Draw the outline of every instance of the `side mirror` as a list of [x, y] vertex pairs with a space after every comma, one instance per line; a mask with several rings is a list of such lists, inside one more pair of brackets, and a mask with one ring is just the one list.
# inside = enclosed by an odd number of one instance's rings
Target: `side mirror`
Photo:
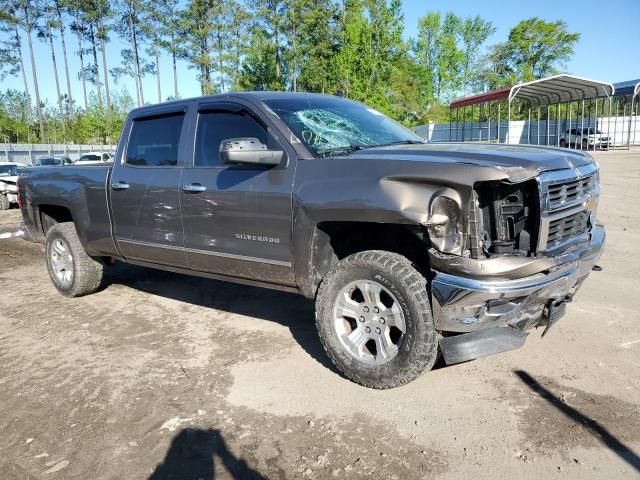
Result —
[[275, 166], [280, 164], [284, 154], [282, 150], [268, 150], [266, 145], [260, 142], [259, 138], [251, 137], [242, 137], [240, 138], [233, 138], [222, 140], [220, 147], [220, 157], [223, 163], [228, 164], [254, 164]]

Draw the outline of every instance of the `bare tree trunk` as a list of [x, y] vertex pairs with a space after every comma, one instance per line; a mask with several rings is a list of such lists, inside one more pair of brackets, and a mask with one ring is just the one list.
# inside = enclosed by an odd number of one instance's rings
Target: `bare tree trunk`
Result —
[[110, 115], [111, 111], [111, 104], [109, 84], [108, 71], [106, 57], [106, 43], [104, 38], [101, 33], [100, 41], [103, 69], [104, 76], [105, 82], [105, 90], [107, 109], [107, 111]]
[[62, 96], [60, 90], [60, 85], [57, 64], [55, 53], [51, 28], [51, 24], [49, 16], [47, 14], [47, 31], [51, 53], [52, 62], [53, 66], [57, 97], [58, 105], [60, 113], [61, 124], [62, 126], [63, 139], [65, 139], [66, 135], [65, 116], [62, 101]]
[[39, 90], [36, 67], [35, 62], [33, 51], [33, 47], [31, 33], [31, 29], [29, 28], [26, 33], [27, 33], [28, 43], [31, 63], [33, 80], [34, 84], [34, 88], [36, 103], [36, 108], [38, 116], [39, 125], [40, 133], [40, 140], [43, 141], [45, 140], [44, 122], [42, 110], [40, 100]]
[[128, 3], [129, 10], [128, 15], [128, 19], [130, 34], [130, 40], [132, 52], [134, 56], [134, 76], [135, 78], [138, 106], [144, 105], [144, 100], [142, 90], [140, 70], [137, 45], [137, 40], [135, 30], [135, 26], [133, 20], [133, 14], [132, 5]]
[[55, 6], [58, 18], [59, 24], [61, 44], [62, 47], [64, 63], [66, 79], [68, 100], [70, 117], [73, 121], [74, 115], [74, 110], [73, 99], [71, 89], [69, 70], [68, 63], [66, 46], [65, 37], [64, 33], [65, 31], [61, 9], [60, 5], [58, 1], [55, 1]]
[[171, 38], [171, 46], [172, 56], [173, 72], [174, 90], [174, 94], [175, 100], [179, 98], [178, 86], [177, 67], [175, 48], [175, 39], [172, 31]]
[[158, 97], [158, 103], [162, 102], [161, 86], [160, 65], [160, 57], [158, 41], [157, 36], [154, 42], [154, 50], [156, 66], [157, 91]]
[[96, 33], [92, 22], [89, 26], [89, 34], [91, 42], [92, 53], [94, 62], [95, 70], [95, 78], [97, 91], [98, 103], [99, 108], [102, 109], [102, 92], [98, 62], [97, 50], [96, 45]]
[[221, 93], [225, 93], [225, 79], [223, 65], [223, 55], [222, 36], [219, 30], [217, 34], [218, 58], [218, 62], [220, 75], [220, 79]]
[[78, 28], [76, 31], [78, 45], [78, 49], [80, 61], [80, 73], [82, 84], [83, 89], [84, 105], [86, 111], [88, 108], [88, 102], [86, 84], [86, 78], [84, 66], [84, 55], [81, 36], [81, 33], [79, 29], [79, 20], [76, 16], [76, 20]]
[[27, 102], [26, 109], [26, 115], [29, 126], [32, 120], [32, 115], [31, 100], [28, 83], [26, 75], [25, 67], [22, 54], [21, 41], [17, 25], [14, 28], [15, 32], [16, 46], [17, 44], [20, 65], [20, 69], [24, 87]]
[[297, 92], [297, 74], [298, 70], [297, 57], [297, 33], [296, 28], [294, 23], [292, 34], [293, 46], [293, 69], [292, 84], [292, 88], [293, 92]]

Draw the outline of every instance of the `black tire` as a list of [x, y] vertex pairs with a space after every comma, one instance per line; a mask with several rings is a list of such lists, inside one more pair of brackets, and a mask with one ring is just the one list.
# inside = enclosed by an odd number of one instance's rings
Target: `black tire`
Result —
[[[62, 294], [69, 297], [76, 297], [94, 293], [100, 286], [103, 275], [103, 264], [90, 257], [85, 251], [78, 237], [74, 224], [70, 221], [53, 225], [46, 233], [46, 259], [47, 267], [51, 280], [58, 291]], [[63, 273], [57, 272], [52, 255], [60, 244], [64, 246], [64, 260], [69, 268], [65, 268]], [[65, 278], [65, 272], [70, 272], [67, 282], [59, 277]]]
[[[425, 278], [418, 272], [407, 258], [391, 252], [370, 250], [354, 254], [338, 262], [323, 279], [316, 297], [316, 324], [321, 342], [327, 354], [339, 371], [347, 378], [363, 386], [379, 389], [394, 388], [410, 382], [434, 366], [438, 353], [438, 337], [432, 317]], [[351, 283], [359, 281], [373, 281], [384, 288], [396, 298], [403, 315], [405, 331], [398, 343], [395, 356], [381, 364], [371, 364], [357, 359], [341, 341], [336, 326], [336, 306], [338, 298]]]
[[10, 207], [10, 203], [8, 199], [5, 194], [0, 193], [0, 210], [8, 210]]
[[583, 139], [581, 145], [582, 146], [582, 150], [588, 150], [588, 143], [587, 139]]
[[563, 139], [561, 139], [559, 143], [559, 146], [563, 148], [566, 148], [567, 146], [567, 142]]

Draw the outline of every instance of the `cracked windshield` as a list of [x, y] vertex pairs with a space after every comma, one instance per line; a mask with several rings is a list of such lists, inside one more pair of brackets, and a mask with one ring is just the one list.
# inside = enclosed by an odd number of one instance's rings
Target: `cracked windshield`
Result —
[[355, 102], [342, 99], [308, 96], [304, 99], [296, 98], [267, 99], [263, 101], [275, 114], [279, 116], [298, 138], [302, 142], [318, 157], [345, 155], [357, 150], [383, 145], [425, 143], [422, 139], [376, 110]]

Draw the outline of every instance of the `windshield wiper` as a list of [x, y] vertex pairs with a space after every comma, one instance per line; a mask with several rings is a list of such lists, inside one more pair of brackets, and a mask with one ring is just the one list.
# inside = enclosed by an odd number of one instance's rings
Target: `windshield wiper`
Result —
[[408, 140], [403, 140], [391, 142], [383, 144], [375, 145], [375, 147], [383, 147], [397, 145], [401, 145], [405, 144], [409, 145], [418, 144], [426, 144], [426, 141], [406, 139]]
[[324, 150], [318, 151], [318, 155], [320, 155], [324, 157], [333, 155], [338, 154], [348, 154], [358, 150], [360, 150], [373, 147], [374, 146], [361, 145], [357, 145], [353, 144], [353, 145], [342, 146], [328, 149]]

